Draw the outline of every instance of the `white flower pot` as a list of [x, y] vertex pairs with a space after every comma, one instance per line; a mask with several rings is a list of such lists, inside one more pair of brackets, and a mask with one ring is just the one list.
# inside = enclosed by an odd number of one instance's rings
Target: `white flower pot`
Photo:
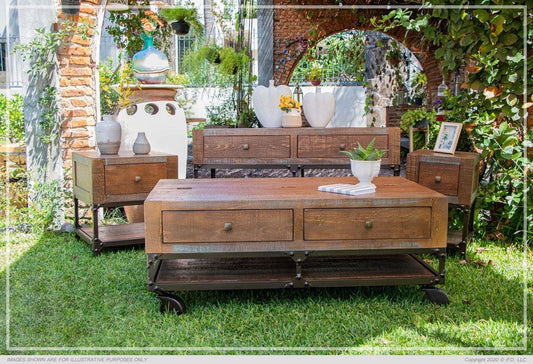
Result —
[[378, 176], [380, 169], [381, 161], [382, 160], [372, 161], [350, 160], [351, 164], [351, 171], [354, 176], [359, 180], [358, 186], [363, 187], [367, 186], [370, 187], [375, 188], [375, 185], [371, 183], [374, 178]]
[[295, 127], [302, 127], [302, 123], [301, 110], [299, 109], [293, 108], [288, 112], [284, 112], [282, 116], [282, 127], [286, 128]]

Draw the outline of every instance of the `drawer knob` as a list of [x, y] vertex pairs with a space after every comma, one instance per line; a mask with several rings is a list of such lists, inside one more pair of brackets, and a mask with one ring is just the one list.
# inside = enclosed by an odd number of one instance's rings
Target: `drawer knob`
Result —
[[224, 231], [231, 231], [232, 229], [232, 223], [225, 223], [224, 226]]
[[365, 224], [365, 228], [368, 229], [372, 228], [373, 226], [373, 225], [372, 221], [366, 221]]
[[340, 144], [339, 146], [339, 150], [344, 151], [346, 147], [346, 145], [344, 144]]
[[141, 181], [141, 177], [139, 176], [135, 176], [134, 181], [136, 182], [140, 182]]
[[441, 182], [441, 176], [435, 176], [435, 182], [437, 183]]
[[243, 150], [249, 150], [249, 144], [244, 144], [243, 146]]

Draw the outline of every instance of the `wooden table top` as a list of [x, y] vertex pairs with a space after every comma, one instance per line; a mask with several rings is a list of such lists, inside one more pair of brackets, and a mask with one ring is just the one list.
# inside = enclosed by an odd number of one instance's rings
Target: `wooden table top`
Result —
[[406, 205], [410, 206], [423, 205], [429, 205], [427, 201], [442, 198], [447, 200], [446, 196], [402, 177], [394, 177], [377, 177], [372, 181], [376, 186], [376, 192], [352, 196], [335, 193], [318, 191], [318, 186], [338, 183], [355, 184], [359, 181], [354, 177], [256, 178], [183, 179], [177, 180], [160, 180], [145, 201], [145, 203], [160, 202], [168, 208], [188, 208], [195, 209], [223, 207], [228, 208], [253, 208], [260, 200], [264, 208], [270, 201], [278, 207], [285, 202], [291, 204], [301, 204], [317, 206], [326, 203], [331, 207], [335, 206], [342, 207], [362, 205], [367, 206], [395, 206]]

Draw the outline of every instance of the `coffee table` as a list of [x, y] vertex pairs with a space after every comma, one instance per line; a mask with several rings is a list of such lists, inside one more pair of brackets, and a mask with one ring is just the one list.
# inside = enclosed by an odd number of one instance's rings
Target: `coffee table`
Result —
[[[339, 183], [357, 184], [356, 177], [311, 177], [298, 179], [290, 178], [160, 180], [145, 201], [145, 245], [148, 267], [148, 289], [158, 294], [162, 311], [186, 312], [185, 302], [172, 292], [194, 290], [335, 287], [390, 285], [421, 285], [430, 300], [440, 304], [449, 303], [448, 296], [434, 285], [444, 283], [444, 270], [447, 235], [447, 213], [448, 201], [446, 196], [401, 177], [378, 177], [373, 180], [377, 192], [354, 196], [318, 191], [318, 186]], [[438, 267], [434, 268], [417, 256], [423, 253], [436, 254]]]

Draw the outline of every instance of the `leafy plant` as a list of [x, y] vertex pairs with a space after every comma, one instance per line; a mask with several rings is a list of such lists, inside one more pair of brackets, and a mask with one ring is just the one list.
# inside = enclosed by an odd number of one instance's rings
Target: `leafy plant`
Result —
[[[106, 61], [107, 62], [101, 64], [99, 68], [100, 92], [100, 106], [101, 114], [116, 115], [122, 109], [133, 103], [132, 98], [136, 92], [130, 87], [125, 87], [127, 85], [136, 83], [130, 63], [126, 62], [114, 68], [111, 58]], [[112, 87], [116, 85], [116, 89]]]
[[35, 82], [39, 79], [39, 84], [45, 85], [42, 89], [34, 91], [41, 94], [37, 102], [40, 110], [40, 118], [38, 122], [40, 129], [38, 137], [44, 144], [49, 144], [59, 136], [59, 132], [57, 94], [57, 89], [53, 82], [53, 78], [58, 64], [57, 57], [57, 49], [67, 38], [73, 34], [77, 34], [86, 40], [91, 30], [94, 30], [94, 26], [82, 21], [76, 23], [69, 20], [64, 20], [55, 31], [48, 31], [44, 28], [35, 29], [36, 36], [27, 43], [19, 43], [14, 48], [14, 52], [19, 52], [23, 61], [28, 61], [31, 65], [27, 71], [29, 76], [30, 82]]
[[[474, 222], [476, 234], [486, 234], [486, 238], [504, 241], [524, 240], [532, 225], [531, 194], [527, 195], [526, 181], [530, 180], [531, 157], [526, 152], [532, 145], [532, 132], [524, 124], [527, 109], [533, 105], [526, 102], [533, 99], [533, 79], [527, 75], [533, 73], [533, 62], [525, 59], [523, 47], [533, 38], [533, 7], [504, 8], [497, 0], [484, 2], [487, 8], [470, 9], [466, 6], [453, 8], [431, 7], [425, 11], [414, 13], [410, 10], [396, 9], [379, 19], [373, 19], [374, 25], [385, 31], [402, 26], [408, 32], [416, 32], [425, 43], [421, 44], [425, 51], [431, 51], [441, 63], [443, 74], [467, 70], [467, 78], [461, 86], [454, 109], [465, 110], [462, 121], [473, 125], [471, 136], [476, 150], [481, 153], [483, 167], [480, 173], [480, 184], [477, 207], [479, 211]], [[525, 5], [525, 1], [512, 1], [512, 5]]]
[[169, 23], [176, 21], [184, 21], [189, 24], [192, 29], [193, 33], [197, 34], [201, 34], [203, 31], [203, 26], [200, 22], [198, 18], [198, 14], [196, 8], [192, 7], [184, 6], [177, 6], [173, 7], [164, 8], [159, 11], [161, 17]]
[[322, 79], [323, 75], [323, 68], [322, 64], [317, 61], [313, 61], [310, 65], [307, 72], [306, 73], [306, 78], [309, 80], [317, 80]]
[[8, 98], [5, 94], [0, 94], [0, 140], [6, 140], [12, 143], [20, 142], [24, 142], [25, 131], [24, 124], [23, 97], [17, 93], [10, 98]]
[[383, 155], [388, 151], [374, 148], [375, 142], [375, 138], [373, 138], [366, 148], [362, 147], [358, 141], [358, 147], [351, 151], [339, 151], [349, 157], [353, 160], [372, 161], [376, 161], [381, 159]]
[[436, 116], [436, 111], [434, 110], [428, 111], [426, 108], [423, 107], [407, 110], [401, 117], [400, 127], [403, 131], [408, 132], [410, 127], [415, 125], [419, 122], [423, 121], [425, 118], [429, 122], [434, 121]]

